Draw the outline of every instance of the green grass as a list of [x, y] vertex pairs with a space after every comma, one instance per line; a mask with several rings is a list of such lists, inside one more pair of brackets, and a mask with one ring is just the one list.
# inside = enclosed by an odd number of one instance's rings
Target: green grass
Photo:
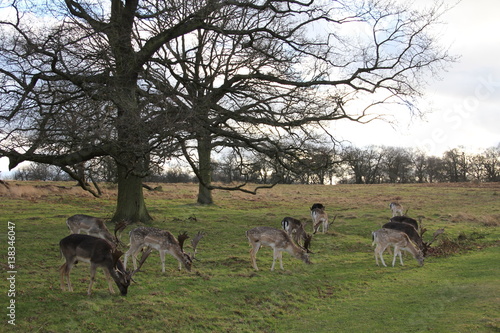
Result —
[[[71, 183], [21, 183], [0, 191], [0, 215], [3, 227], [2, 268], [7, 272], [7, 221], [16, 222], [16, 326], [0, 325], [0, 331], [39, 332], [227, 332], [500, 332], [500, 326], [500, 195], [500, 184], [466, 185], [370, 185], [314, 186], [282, 185], [254, 196], [236, 192], [215, 192], [216, 206], [194, 206], [197, 185], [162, 185], [163, 192], [146, 192], [146, 201], [151, 214], [156, 218], [152, 225], [178, 233], [185, 230], [192, 234], [201, 229], [208, 234], [199, 244], [197, 261], [192, 272], [177, 271], [177, 262], [169, 255], [166, 260], [167, 272], [162, 274], [158, 252], [153, 252], [132, 284], [126, 297], [109, 294], [103, 272], [99, 271], [92, 296], [86, 296], [90, 268], [82, 262], [71, 273], [74, 292], [60, 291], [58, 268], [62, 263], [57, 242], [68, 234], [64, 219], [78, 212], [106, 218], [112, 216], [116, 197], [113, 187], [106, 188], [103, 199], [96, 199], [72, 187]], [[394, 200], [401, 201], [410, 216], [422, 216], [429, 238], [437, 228], [445, 227], [445, 239], [459, 245], [451, 254], [427, 258], [422, 268], [407, 254], [404, 267], [376, 267], [370, 233], [387, 221], [390, 213], [388, 203]], [[331, 232], [313, 237], [311, 260], [314, 265], [306, 265], [287, 254], [283, 255], [285, 270], [269, 271], [272, 260], [271, 249], [264, 248], [259, 251], [257, 259], [260, 270], [255, 272], [251, 267], [245, 231], [259, 225], [278, 226], [285, 215], [309, 221], [309, 208], [314, 201], [323, 203], [331, 217], [337, 216]], [[8, 303], [6, 279], [3, 279], [2, 301], [5, 323]], [[127, 243], [126, 231], [121, 239]]]

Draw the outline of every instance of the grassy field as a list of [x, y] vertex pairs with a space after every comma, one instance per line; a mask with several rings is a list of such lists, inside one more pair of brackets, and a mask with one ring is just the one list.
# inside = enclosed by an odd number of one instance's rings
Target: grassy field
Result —
[[[254, 196], [237, 192], [215, 192], [216, 206], [195, 206], [197, 186], [188, 184], [161, 184], [163, 190], [145, 193], [148, 208], [155, 220], [152, 225], [177, 233], [187, 230], [191, 235], [200, 230], [207, 234], [198, 247], [198, 258], [192, 272], [177, 271], [177, 262], [169, 255], [166, 260], [167, 272], [162, 274], [158, 252], [153, 252], [131, 286], [126, 297], [108, 294], [104, 273], [100, 270], [91, 297], [86, 295], [89, 278], [89, 266], [81, 263], [71, 273], [74, 292], [60, 291], [58, 269], [63, 261], [59, 256], [58, 241], [69, 233], [64, 220], [74, 214], [80, 213], [109, 218], [114, 210], [116, 191], [112, 185], [106, 188], [103, 198], [95, 199], [70, 183], [10, 183], [9, 189], [0, 184], [0, 216], [2, 223], [2, 296], [3, 322], [0, 331], [29, 332], [371, 332], [500, 332], [500, 184], [346, 185], [331, 186], [281, 185]], [[265, 225], [279, 227], [282, 217], [289, 216], [309, 221], [309, 207], [316, 202], [324, 203], [330, 216], [338, 215], [329, 233], [314, 235], [310, 266], [284, 253], [284, 270], [270, 271], [272, 256], [270, 248], [261, 249], [257, 258], [260, 272], [251, 268], [245, 231], [255, 226]], [[427, 230], [426, 241], [437, 228], [446, 228], [442, 240], [436, 244], [435, 255], [427, 258], [423, 268], [409, 255], [405, 255], [405, 267], [376, 267], [370, 233], [377, 229], [390, 217], [388, 203], [395, 200], [402, 202], [411, 217], [421, 216]], [[7, 249], [8, 221], [15, 223], [15, 297], [7, 296], [10, 286]], [[8, 324], [9, 303], [15, 299], [15, 326]], [[121, 238], [127, 243], [130, 226]]]

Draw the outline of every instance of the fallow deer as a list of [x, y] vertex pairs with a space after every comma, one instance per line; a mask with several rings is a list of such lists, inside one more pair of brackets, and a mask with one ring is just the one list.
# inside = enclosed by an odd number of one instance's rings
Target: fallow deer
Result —
[[401, 216], [404, 215], [403, 212], [403, 206], [400, 204], [396, 202], [392, 202], [389, 204], [390, 210], [391, 208], [392, 215], [393, 217], [397, 216]]
[[283, 230], [265, 226], [260, 226], [247, 231], [246, 235], [251, 246], [250, 254], [253, 268], [258, 271], [258, 267], [256, 261], [256, 255], [261, 246], [267, 246], [273, 248], [273, 260], [271, 268], [271, 272], [274, 270], [276, 259], [279, 259], [280, 263], [280, 268], [284, 271], [282, 260], [282, 252], [286, 252], [298, 259], [301, 260], [307, 264], [311, 264], [308, 253], [306, 249], [295, 244], [289, 235]]
[[424, 257], [422, 252], [410, 239], [406, 233], [391, 229], [383, 228], [376, 231], [372, 232], [372, 237], [373, 241], [372, 245], [376, 244], [375, 253], [376, 264], [379, 265], [378, 260], [378, 256], [381, 259], [383, 266], [387, 266], [384, 261], [382, 254], [388, 246], [394, 246], [394, 255], [392, 265], [394, 267], [397, 255], [399, 254], [401, 265], [404, 265], [402, 259], [401, 250], [409, 251], [422, 267], [424, 261]]
[[383, 228], [395, 230], [402, 232], [404, 232], [417, 247], [423, 252], [425, 251], [424, 247], [424, 243], [421, 236], [417, 230], [413, 225], [407, 223], [395, 222], [388, 222], [381, 227]]
[[322, 233], [328, 232], [327, 231], [329, 226], [327, 213], [325, 211], [325, 206], [319, 203], [314, 203], [310, 209], [311, 210], [311, 214], [313, 226], [313, 233], [314, 235], [318, 231], [320, 226], [322, 227]]
[[150, 247], [159, 251], [162, 265], [162, 272], [165, 273], [165, 253], [168, 253], [178, 260], [180, 271], [183, 265], [187, 271], [191, 271], [192, 262], [194, 259], [196, 252], [196, 248], [198, 243], [204, 235], [203, 233], [199, 232], [198, 233], [191, 242], [193, 249], [193, 255], [184, 252], [183, 247], [184, 241], [188, 238], [187, 233], [180, 234], [177, 240], [172, 233], [166, 230], [150, 227], [141, 226], [130, 231], [130, 249], [125, 253], [124, 266], [126, 268], [128, 257], [132, 256], [134, 268], [136, 267], [136, 259], [134, 255], [144, 247]]
[[111, 278], [114, 280], [120, 291], [121, 295], [126, 295], [133, 275], [138, 271], [148, 256], [150, 251], [144, 253], [140, 263], [139, 268], [131, 272], [126, 271], [122, 263], [119, 258], [123, 253], [119, 252], [109, 242], [104, 239], [88, 235], [80, 234], [71, 234], [61, 240], [59, 244], [61, 254], [65, 259], [65, 263], [60, 267], [61, 281], [61, 289], [65, 291], [64, 280], [66, 277], [68, 290], [73, 291], [69, 275], [73, 266], [79, 261], [90, 263], [90, 282], [88, 287], [87, 294], [91, 295], [92, 286], [95, 279], [96, 269], [102, 267], [106, 275], [109, 292], [114, 293]]
[[78, 234], [82, 231], [89, 235], [101, 238], [106, 240], [116, 245], [119, 243], [118, 238], [116, 235], [116, 228], [115, 231], [115, 237], [110, 233], [103, 220], [99, 218], [87, 215], [81, 214], [77, 214], [70, 217], [65, 221], [72, 234]]
[[281, 222], [282, 227], [295, 242], [299, 247], [302, 241], [303, 247], [310, 253], [309, 247], [312, 236], [306, 233], [303, 222], [291, 217], [285, 217]]
[[395, 216], [390, 219], [390, 222], [394, 222], [410, 224], [411, 225], [418, 231], [420, 230], [420, 228], [419, 223], [415, 219], [405, 216]]
[[[418, 224], [415, 220], [407, 217], [401, 216], [391, 218], [391, 222], [389, 222], [383, 225], [382, 228], [394, 229], [406, 233], [413, 243], [417, 245], [422, 252], [425, 258], [431, 245], [437, 238], [440, 234], [444, 233], [444, 229], [439, 229], [434, 232], [432, 240], [428, 242], [423, 241], [423, 234], [428, 230], [422, 227], [422, 223]], [[394, 221], [401, 221], [399, 222], [392, 222]], [[417, 225], [415, 228], [415, 224]]]

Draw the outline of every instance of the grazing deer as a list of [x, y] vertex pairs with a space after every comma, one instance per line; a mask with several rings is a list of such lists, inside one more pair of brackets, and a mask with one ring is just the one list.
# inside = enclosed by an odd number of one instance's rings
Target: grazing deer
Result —
[[193, 255], [188, 254], [183, 251], [183, 243], [189, 237], [186, 232], [178, 236], [178, 240], [168, 231], [151, 227], [144, 227], [142, 226], [130, 231], [130, 249], [125, 253], [124, 266], [126, 268], [128, 258], [131, 254], [134, 267], [136, 267], [136, 253], [144, 247], [150, 247], [159, 251], [162, 265], [162, 273], [165, 273], [165, 253], [168, 253], [178, 260], [180, 271], [183, 265], [187, 271], [191, 271], [192, 261], [194, 260], [196, 252], [196, 247], [198, 243], [204, 235], [204, 233], [199, 232], [191, 242], [193, 249]]
[[60, 267], [61, 279], [61, 289], [65, 291], [64, 280], [66, 276], [68, 290], [73, 291], [69, 275], [73, 266], [79, 261], [90, 263], [90, 281], [87, 294], [91, 295], [92, 286], [95, 279], [96, 270], [99, 266], [103, 268], [108, 282], [108, 288], [110, 293], [114, 293], [111, 278], [114, 280], [120, 291], [121, 295], [126, 295], [132, 277], [143, 264], [150, 252], [144, 253], [140, 263], [139, 268], [131, 272], [126, 271], [122, 263], [119, 258], [123, 253], [118, 251], [107, 241], [101, 238], [82, 234], [71, 234], [61, 240], [59, 244], [61, 254], [65, 259], [65, 263]]
[[[258, 271], [258, 267], [256, 261], [256, 255], [261, 246], [270, 246], [273, 250], [273, 262], [271, 268], [272, 272], [274, 269], [276, 259], [278, 258], [280, 262], [280, 266], [281, 270], [284, 270], [282, 262], [282, 252], [284, 251], [298, 259], [300, 259], [307, 264], [311, 264], [308, 253], [306, 249], [295, 244], [289, 235], [285, 231], [269, 227], [264, 226], [260, 227], [257, 227], [247, 231], [246, 235], [251, 246], [250, 254], [253, 268]], [[309, 236], [309, 243], [311, 236]]]
[[328, 220], [328, 216], [325, 211], [325, 206], [321, 204], [317, 203], [313, 204], [311, 208], [310, 207], [313, 226], [313, 233], [314, 235], [318, 231], [320, 226], [322, 226], [322, 233], [323, 233], [327, 232], [329, 225]]
[[302, 240], [305, 249], [309, 252], [309, 247], [312, 236], [308, 235], [305, 230], [304, 226], [305, 226], [302, 222], [294, 218], [290, 217], [285, 217], [281, 222], [282, 227], [295, 242], [298, 246]]
[[[407, 217], [401, 216], [391, 218], [391, 221], [383, 225], [382, 228], [394, 229], [406, 233], [413, 243], [417, 245], [422, 252], [425, 258], [431, 245], [437, 238], [440, 234], [444, 233], [444, 229], [439, 229], [434, 232], [432, 240], [429, 242], [423, 242], [423, 234], [428, 230], [422, 227], [422, 223], [418, 224], [415, 220]], [[393, 222], [395, 221], [401, 221], [399, 222]]]
[[390, 229], [400, 231], [406, 233], [409, 238], [420, 250], [424, 252], [424, 243], [421, 236], [417, 230], [413, 225], [405, 223], [397, 222], [388, 222], [381, 227], [383, 228]]
[[383, 253], [388, 246], [394, 246], [394, 255], [392, 265], [394, 267], [397, 255], [399, 254], [401, 265], [403, 265], [401, 250], [409, 251], [422, 267], [424, 259], [424, 257], [422, 252], [410, 239], [406, 233], [391, 229], [383, 228], [376, 231], [372, 232], [373, 241], [372, 245], [376, 244], [375, 253], [376, 264], [379, 265], [378, 260], [378, 256], [381, 259], [383, 266], [387, 267], [383, 258]]
[[82, 214], [77, 214], [70, 217], [65, 221], [72, 234], [78, 234], [82, 231], [89, 235], [101, 238], [106, 240], [115, 245], [119, 243], [115, 228], [115, 237], [110, 233], [102, 219]]
[[404, 223], [412, 225], [417, 231], [420, 230], [419, 223], [415, 219], [405, 216], [395, 216], [390, 219], [390, 222], [393, 222]]
[[395, 202], [391, 202], [389, 205], [390, 208], [392, 212], [392, 217], [399, 216], [405, 215], [403, 213], [403, 206], [400, 204]]

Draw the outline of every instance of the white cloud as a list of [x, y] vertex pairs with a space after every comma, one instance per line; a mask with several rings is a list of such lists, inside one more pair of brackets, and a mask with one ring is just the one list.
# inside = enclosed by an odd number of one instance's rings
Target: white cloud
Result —
[[421, 102], [421, 108], [433, 111], [425, 116], [425, 120], [416, 120], [400, 113], [397, 117], [398, 125], [394, 127], [376, 121], [366, 125], [345, 125], [336, 127], [343, 137], [360, 146], [370, 144], [391, 146], [396, 145], [406, 147], [419, 146], [426, 149], [428, 153], [438, 155], [447, 150], [461, 146], [474, 150], [495, 146], [500, 143], [500, 60], [500, 21], [497, 16], [500, 11], [500, 0], [464, 0], [444, 16], [443, 20], [446, 24], [438, 34], [443, 45], [451, 45], [450, 52], [461, 57], [447, 72], [441, 74], [441, 80], [434, 81], [427, 89], [426, 95]]

